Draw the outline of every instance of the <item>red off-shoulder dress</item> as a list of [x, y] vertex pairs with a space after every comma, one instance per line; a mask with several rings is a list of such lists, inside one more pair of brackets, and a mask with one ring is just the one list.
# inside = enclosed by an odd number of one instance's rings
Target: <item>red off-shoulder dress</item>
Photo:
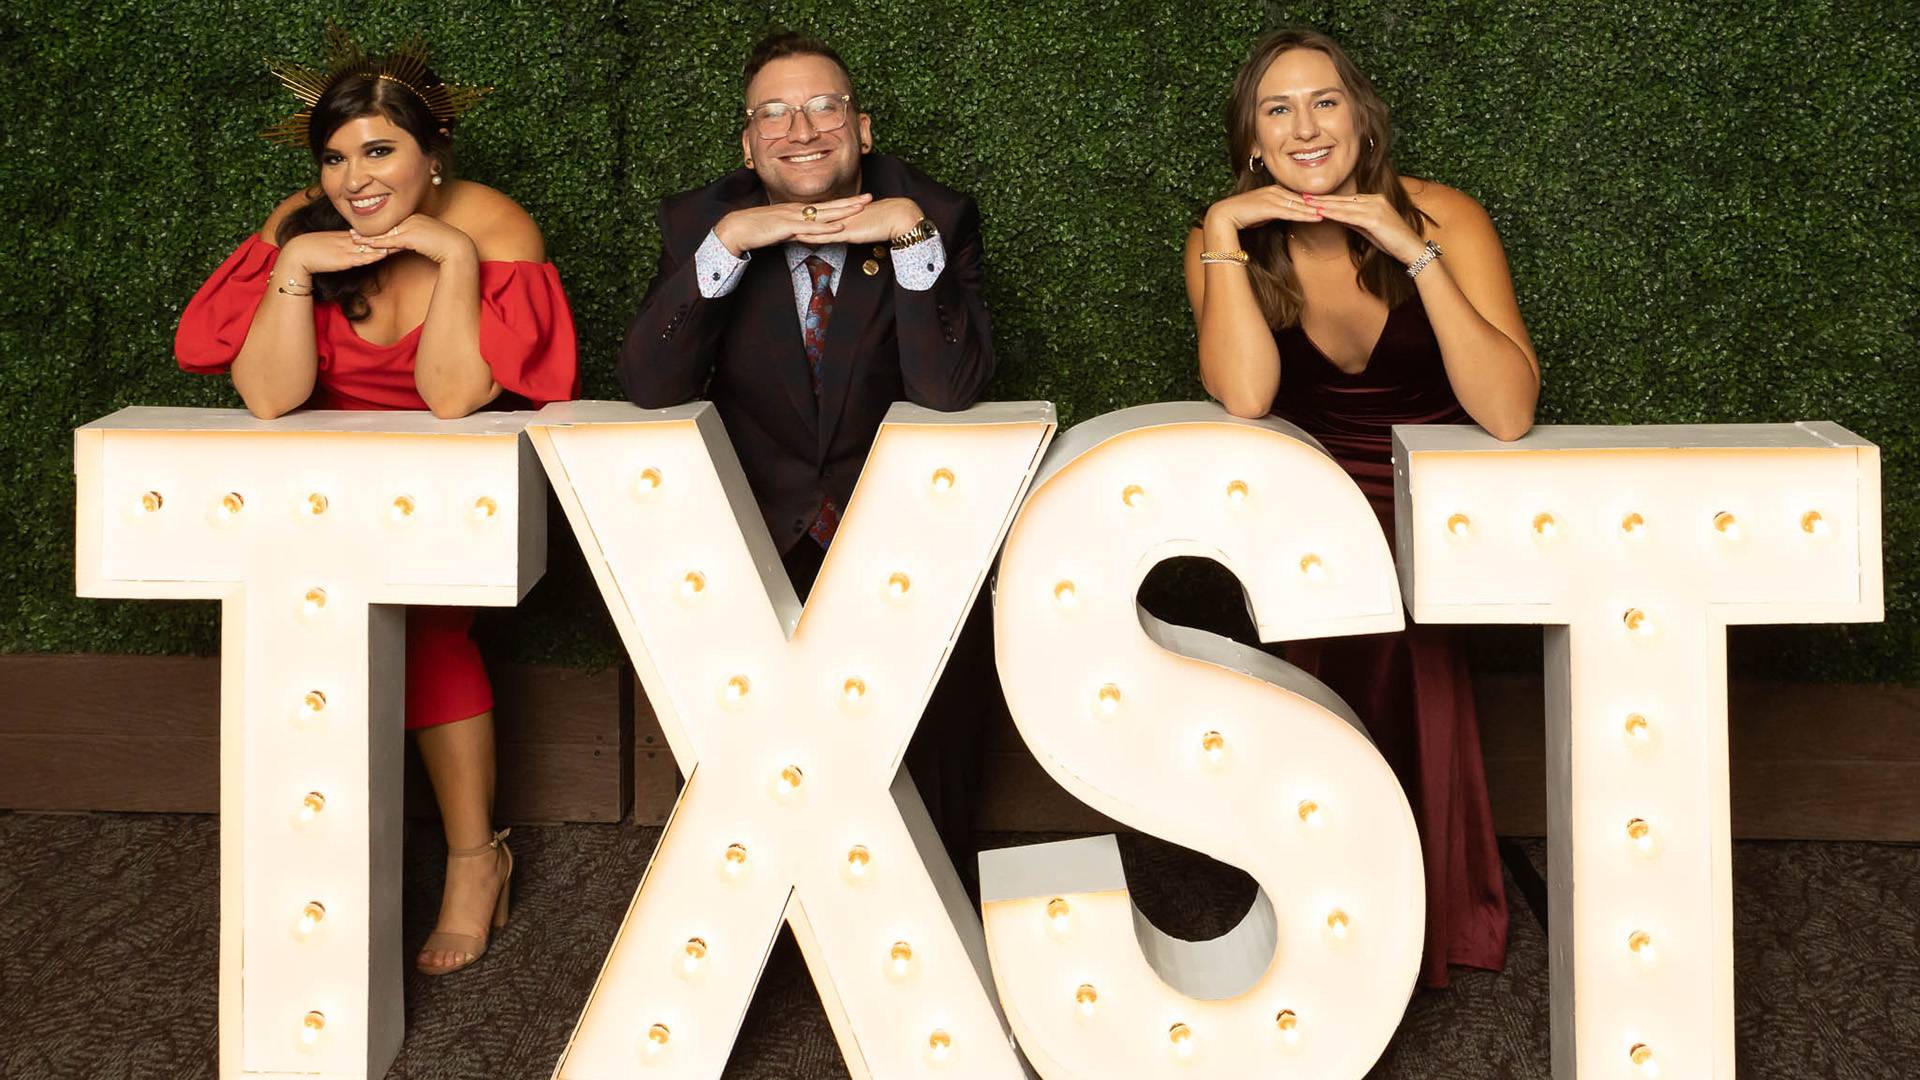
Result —
[[[479, 265], [480, 351], [496, 382], [536, 406], [576, 397], [579, 389], [576, 339], [572, 316], [554, 265], [486, 260]], [[472, 609], [412, 606], [407, 619], [406, 727], [416, 729], [470, 718], [493, 708], [492, 692], [480, 653], [471, 637]], [[390, 345], [376, 345], [360, 337], [337, 304], [315, 303], [314, 314], [318, 369], [314, 393], [306, 405], [318, 409], [423, 410], [428, 407], [415, 388], [414, 370], [420, 326]], [[244, 343], [258, 305], [264, 297], [280, 249], [255, 234], [234, 251], [195, 294], [183, 314], [174, 342], [179, 365], [188, 372], [225, 374]]]
[[[1449, 963], [1498, 970], [1505, 964], [1507, 911], [1468, 669], [1455, 635], [1448, 627], [1410, 623], [1404, 632], [1306, 642], [1288, 651], [1289, 658], [1318, 677], [1353, 707], [1407, 791], [1421, 837], [1426, 875], [1426, 938], [1420, 980], [1426, 986], [1447, 986]], [[1356, 374], [1339, 370], [1297, 324], [1276, 334], [1283, 378], [1272, 411], [1318, 438], [1366, 495], [1391, 544], [1395, 539], [1391, 431], [1393, 424], [1472, 424], [1449, 384], [1434, 330], [1418, 295], [1392, 309], [1366, 366]]]

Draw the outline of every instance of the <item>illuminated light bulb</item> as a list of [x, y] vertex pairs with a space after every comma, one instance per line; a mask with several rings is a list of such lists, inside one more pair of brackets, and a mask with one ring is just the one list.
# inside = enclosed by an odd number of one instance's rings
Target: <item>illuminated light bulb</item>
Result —
[[164, 504], [164, 497], [158, 491], [146, 491], [140, 497], [140, 504], [143, 511], [147, 513], [155, 513], [161, 510]]
[[1234, 480], [1227, 485], [1226, 492], [1229, 501], [1237, 504], [1245, 501], [1249, 494], [1249, 487], [1244, 481]]
[[776, 781], [775, 788], [776, 793], [779, 797], [788, 798], [794, 795], [800, 787], [803, 781], [802, 771], [796, 765], [788, 765], [781, 770]]
[[1631, 1047], [1629, 1054], [1630, 1060], [1641, 1071], [1642, 1075], [1651, 1076], [1658, 1074], [1658, 1067], [1654, 1060], [1654, 1054], [1650, 1047], [1642, 1042]]
[[414, 514], [417, 504], [413, 497], [404, 494], [395, 497], [391, 503], [389, 515], [392, 520], [397, 522], [405, 520]]
[[869, 850], [863, 845], [856, 844], [849, 849], [847, 856], [847, 873], [853, 878], [863, 878], [870, 871], [871, 857]]
[[698, 971], [707, 955], [708, 949], [706, 941], [702, 938], [695, 936], [688, 939], [683, 948], [683, 956], [681, 964], [683, 972], [690, 975]]
[[1629, 936], [1628, 943], [1629, 950], [1644, 961], [1652, 961], [1656, 955], [1651, 935], [1644, 931], [1636, 930]]
[[671, 1037], [671, 1032], [667, 1025], [660, 1023], [654, 1023], [648, 1028], [646, 1051], [648, 1055], [656, 1055], [664, 1051], [667, 1047]]
[[327, 602], [327, 595], [324, 589], [319, 587], [313, 587], [306, 592], [303, 599], [304, 611], [310, 616], [318, 614], [325, 606]]
[[736, 705], [743, 701], [749, 692], [750, 686], [749, 680], [743, 675], [735, 675], [728, 679], [723, 688], [723, 698], [728, 705]]
[[498, 508], [497, 502], [491, 497], [484, 495], [476, 499], [473, 508], [473, 514], [477, 520], [484, 520], [492, 518], [497, 514]]
[[697, 571], [689, 571], [683, 576], [680, 586], [680, 592], [683, 597], [688, 598], [695, 597], [703, 591], [706, 585], [705, 575]]
[[1075, 993], [1075, 1001], [1082, 1015], [1090, 1016], [1094, 1013], [1096, 1004], [1098, 1000], [1098, 992], [1092, 984], [1080, 984]]
[[326, 803], [325, 795], [317, 791], [311, 791], [304, 796], [298, 815], [299, 821], [304, 824], [312, 822], [325, 807]]
[[1294, 1044], [1299, 1041], [1298, 1020], [1296, 1013], [1289, 1009], [1283, 1009], [1278, 1012], [1275, 1019], [1276, 1027], [1287, 1043]]
[[1642, 818], [1634, 818], [1629, 821], [1626, 832], [1629, 838], [1643, 852], [1651, 850], [1652, 844], [1651, 825]]
[[1817, 536], [1824, 536], [1828, 530], [1828, 526], [1822, 514], [1816, 510], [1809, 510], [1801, 516], [1800, 523], [1802, 530], [1810, 535]]
[[1201, 749], [1208, 765], [1218, 765], [1223, 761], [1226, 755], [1226, 741], [1223, 734], [1217, 731], [1209, 731], [1204, 733], [1201, 742]]
[[1532, 527], [1536, 534], [1543, 538], [1551, 538], [1556, 535], [1558, 526], [1556, 521], [1551, 513], [1539, 513], [1532, 520]]
[[935, 1064], [943, 1064], [950, 1059], [952, 1052], [952, 1038], [944, 1029], [936, 1029], [928, 1036], [928, 1056]]
[[891, 947], [889, 957], [889, 966], [892, 973], [895, 977], [904, 977], [910, 971], [913, 955], [913, 951], [909, 943], [905, 941], [895, 941]]
[[1176, 1022], [1169, 1027], [1168, 1034], [1170, 1043], [1175, 1053], [1182, 1057], [1190, 1056], [1193, 1051], [1193, 1036], [1190, 1027], [1184, 1023]]
[[867, 689], [865, 681], [857, 676], [847, 678], [843, 684], [842, 691], [844, 700], [849, 704], [858, 703], [864, 696]]
[[1324, 563], [1318, 555], [1309, 553], [1301, 558], [1299, 565], [1301, 572], [1310, 579], [1317, 580], [1324, 576]]
[[1077, 601], [1076, 587], [1071, 580], [1060, 580], [1054, 587], [1053, 593], [1057, 604], [1062, 607], [1073, 607]]
[[325, 709], [328, 700], [322, 690], [309, 690], [302, 698], [302, 712], [306, 717], [311, 718], [319, 716]]
[[324, 494], [316, 492], [310, 494], [307, 498], [308, 511], [313, 515], [322, 515], [328, 510], [329, 504], [328, 497]]
[[1097, 693], [1097, 706], [1102, 713], [1111, 715], [1118, 711], [1122, 698], [1122, 694], [1117, 685], [1110, 683], [1102, 686]]
[[634, 490], [637, 496], [644, 497], [656, 491], [661, 487], [663, 480], [661, 472], [655, 468], [649, 467], [642, 470], [637, 477]]
[[748, 860], [747, 848], [743, 845], [738, 843], [733, 843], [726, 848], [724, 854], [724, 868], [728, 874], [736, 876], [743, 871]]
[[911, 589], [911, 581], [908, 575], [903, 572], [896, 571], [889, 575], [887, 586], [890, 597], [895, 600], [903, 599]]
[[1738, 540], [1741, 536], [1741, 527], [1734, 515], [1730, 512], [1722, 511], [1715, 514], [1712, 527], [1726, 539], [1731, 540]]
[[1301, 800], [1298, 805], [1297, 812], [1300, 819], [1304, 824], [1313, 827], [1319, 827], [1324, 824], [1323, 814], [1317, 802], [1311, 799]]
[[1144, 489], [1138, 485], [1128, 485], [1123, 489], [1122, 496], [1123, 503], [1130, 508], [1137, 508], [1143, 504], [1145, 499]]
[[1621, 524], [1621, 531], [1631, 537], [1638, 537], [1644, 535], [1646, 526], [1644, 517], [1640, 513], [1630, 512], [1623, 517]]
[[1046, 912], [1050, 926], [1055, 932], [1065, 932], [1070, 926], [1070, 907], [1066, 899], [1057, 897], [1050, 900], [1046, 906]]
[[932, 474], [930, 483], [934, 492], [943, 494], [952, 489], [955, 483], [955, 473], [944, 467], [936, 469]]
[[303, 1018], [300, 1036], [302, 1043], [309, 1045], [315, 1044], [321, 1036], [326, 1025], [326, 1019], [323, 1013], [316, 1011], [309, 1011]]
[[304, 907], [297, 924], [298, 931], [304, 935], [311, 934], [325, 917], [325, 906], [317, 901], [309, 901]]
[[1644, 715], [1637, 713], [1631, 713], [1626, 719], [1624, 729], [1627, 736], [1639, 743], [1647, 743], [1651, 738], [1650, 723]]
[[1465, 537], [1471, 530], [1471, 522], [1467, 515], [1460, 513], [1454, 513], [1446, 520], [1446, 527], [1449, 533], [1456, 537]]
[[1637, 608], [1630, 608], [1623, 614], [1622, 621], [1627, 630], [1641, 635], [1650, 634], [1653, 629], [1652, 621], [1645, 612]]
[[220, 504], [220, 511], [224, 516], [229, 517], [237, 515], [244, 509], [245, 501], [243, 496], [236, 492], [229, 492], [222, 496]]
[[1348, 933], [1350, 922], [1348, 915], [1342, 910], [1336, 909], [1327, 916], [1327, 925], [1329, 930], [1335, 938], [1344, 939]]

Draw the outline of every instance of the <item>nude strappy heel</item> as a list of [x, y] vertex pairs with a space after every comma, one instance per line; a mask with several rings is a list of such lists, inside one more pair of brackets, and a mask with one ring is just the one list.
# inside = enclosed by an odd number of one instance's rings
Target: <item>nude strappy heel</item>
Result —
[[[416, 971], [429, 976], [444, 976], [465, 969], [485, 954], [491, 934], [474, 935], [441, 931], [436, 931], [430, 935], [416, 955]], [[505, 926], [508, 918], [511, 874], [513, 869], [513, 858], [510, 850], [504, 842], [512, 830], [506, 829], [493, 834], [488, 843], [469, 848], [448, 850], [448, 859], [471, 858], [489, 855], [504, 863], [490, 927], [496, 930]], [[443, 950], [459, 954], [463, 959], [454, 966], [442, 969], [425, 966], [422, 959], [426, 953]]]

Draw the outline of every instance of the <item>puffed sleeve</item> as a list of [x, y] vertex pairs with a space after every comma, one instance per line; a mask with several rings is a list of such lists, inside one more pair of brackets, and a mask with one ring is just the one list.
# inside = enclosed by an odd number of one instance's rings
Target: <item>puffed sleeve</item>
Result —
[[175, 351], [180, 368], [190, 372], [214, 374], [226, 372], [244, 344], [255, 313], [265, 294], [280, 250], [255, 234], [242, 243], [198, 290], [185, 309], [176, 332]]
[[580, 385], [574, 322], [556, 268], [550, 263], [488, 261], [480, 264], [480, 350], [497, 383], [537, 405], [578, 398]]

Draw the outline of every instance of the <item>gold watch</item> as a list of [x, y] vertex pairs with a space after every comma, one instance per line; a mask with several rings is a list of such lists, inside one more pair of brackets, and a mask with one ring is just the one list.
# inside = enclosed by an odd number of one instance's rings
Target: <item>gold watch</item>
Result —
[[891, 239], [890, 245], [892, 249], [899, 250], [924, 241], [938, 235], [934, 223], [928, 218], [923, 217], [908, 231]]

